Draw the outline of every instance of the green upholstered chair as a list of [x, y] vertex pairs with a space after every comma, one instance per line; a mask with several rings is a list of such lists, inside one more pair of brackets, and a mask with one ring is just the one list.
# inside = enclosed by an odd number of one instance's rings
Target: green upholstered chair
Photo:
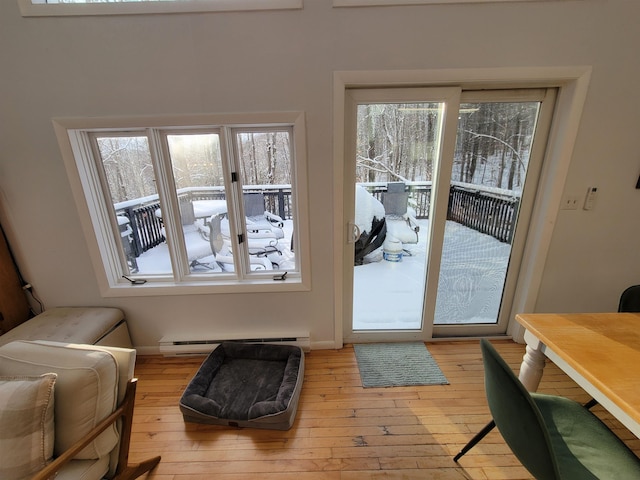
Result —
[[[624, 290], [620, 297], [619, 302], [618, 312], [629, 312], [640, 313], [640, 285], [633, 285]], [[455, 463], [480, 441], [495, 427], [495, 422], [492, 420], [476, 434], [461, 450], [454, 458]], [[595, 400], [591, 398], [584, 406], [585, 408], [590, 409], [599, 403]]]
[[613, 432], [593, 414], [578, 403], [563, 397], [528, 392], [488, 340], [482, 338], [481, 347], [485, 371], [485, 389], [491, 413], [496, 424], [506, 442], [516, 456], [529, 472], [538, 480], [551, 480], [569, 479], [573, 480], [608, 479], [624, 480], [640, 479], [640, 461]]
[[627, 288], [621, 295], [618, 310], [620, 312], [640, 312], [640, 285], [635, 285]]

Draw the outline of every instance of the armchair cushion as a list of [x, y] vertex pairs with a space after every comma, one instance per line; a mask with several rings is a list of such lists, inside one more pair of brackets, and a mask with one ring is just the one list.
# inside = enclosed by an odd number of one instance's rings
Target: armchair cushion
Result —
[[29, 478], [43, 467], [52, 459], [54, 439], [54, 385], [57, 375], [53, 373], [47, 373], [40, 376], [22, 376], [0, 377], [0, 455], [0, 478], [7, 480], [15, 480]]
[[[47, 340], [61, 342], [87, 344], [103, 344], [106, 339], [112, 338], [121, 323], [124, 323], [124, 314], [121, 309], [102, 307], [56, 307], [45, 311], [12, 329], [0, 337], [0, 346], [18, 340]], [[130, 341], [125, 323], [123, 338], [122, 346], [129, 346]], [[120, 343], [108, 343], [115, 345], [120, 345]]]
[[[55, 388], [55, 437], [54, 454], [59, 455], [66, 450], [104, 418], [113, 412], [116, 407], [118, 383], [118, 366], [115, 357], [108, 351], [97, 349], [67, 348], [64, 344], [51, 344], [23, 341], [16, 341], [0, 347], [0, 375], [35, 375], [55, 371], [58, 375]], [[118, 443], [118, 432], [113, 424], [76, 456], [77, 459], [95, 459], [109, 455]]]

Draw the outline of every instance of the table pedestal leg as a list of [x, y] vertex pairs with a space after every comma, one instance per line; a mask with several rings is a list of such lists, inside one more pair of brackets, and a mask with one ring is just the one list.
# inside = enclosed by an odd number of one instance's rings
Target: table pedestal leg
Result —
[[540, 342], [532, 342], [532, 344], [527, 343], [526, 352], [523, 358], [519, 374], [519, 379], [528, 391], [532, 392], [536, 391], [541, 380], [545, 363], [545, 356], [540, 349], [542, 345]]

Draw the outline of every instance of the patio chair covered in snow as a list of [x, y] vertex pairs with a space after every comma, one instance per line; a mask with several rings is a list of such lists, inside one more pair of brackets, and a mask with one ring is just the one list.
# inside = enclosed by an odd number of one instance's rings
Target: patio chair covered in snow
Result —
[[[211, 217], [208, 223], [209, 231], [209, 239], [210, 247], [216, 261], [224, 271], [234, 271], [234, 262], [232, 254], [228, 221], [223, 213]], [[254, 244], [251, 249], [251, 240], [249, 243], [250, 262], [252, 271], [261, 270], [273, 270], [273, 265], [269, 255], [281, 255], [276, 246], [278, 244], [274, 236], [267, 237], [266, 242], [260, 242], [260, 245]]]
[[[196, 222], [182, 227], [189, 265], [192, 271], [197, 270], [216, 271], [220, 271], [219, 265], [211, 251], [211, 247], [209, 243], [208, 234], [203, 236], [203, 224]], [[162, 227], [162, 232], [165, 237], [164, 227]]]
[[418, 243], [418, 234], [419, 228], [415, 216], [410, 212], [408, 207], [409, 193], [406, 189], [404, 182], [391, 182], [387, 184], [387, 191], [382, 193], [382, 201], [385, 211], [385, 216], [387, 228], [387, 235], [398, 240], [403, 244], [414, 244]]
[[283, 229], [284, 223], [283, 219], [279, 216], [268, 212], [265, 208], [264, 195], [260, 193], [245, 193], [243, 197], [247, 228], [248, 233], [258, 233], [268, 231], [272, 233], [278, 240], [284, 238], [284, 233]]

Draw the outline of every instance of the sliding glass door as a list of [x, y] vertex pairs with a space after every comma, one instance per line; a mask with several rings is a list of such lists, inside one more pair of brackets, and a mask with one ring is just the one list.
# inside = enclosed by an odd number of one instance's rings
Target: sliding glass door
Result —
[[345, 339], [396, 340], [488, 333], [504, 333], [542, 161], [555, 93], [542, 89], [474, 92], [451, 88], [413, 89], [367, 89], [347, 91], [346, 126], [346, 172], [350, 173], [344, 197], [354, 200], [345, 206], [346, 218], [350, 218], [348, 248], [353, 251], [353, 263], [344, 269], [349, 298], [353, 299], [352, 317], [345, 331]]

